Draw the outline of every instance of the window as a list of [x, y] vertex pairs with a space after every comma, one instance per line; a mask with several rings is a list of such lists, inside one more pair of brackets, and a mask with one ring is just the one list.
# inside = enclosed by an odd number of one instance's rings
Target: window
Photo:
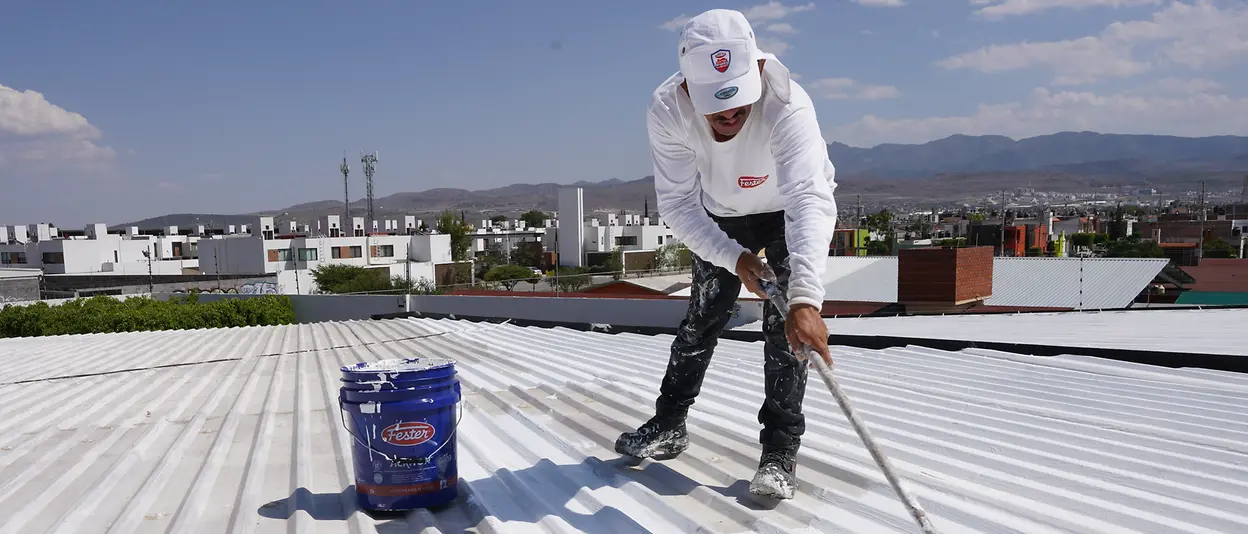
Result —
[[27, 264], [25, 252], [0, 252], [0, 264]]
[[287, 262], [291, 261], [291, 249], [270, 249], [268, 252], [268, 261], [273, 262]]
[[114, 251], [114, 263], [119, 263], [119, 251], [115, 250]]
[[620, 246], [633, 246], [637, 245], [637, 236], [617, 236], [615, 239], [615, 245]]
[[394, 249], [393, 245], [380, 245], [372, 247], [372, 257], [394, 257]]
[[63, 252], [47, 252], [42, 254], [42, 262], [45, 264], [64, 264], [64, 257]]
[[314, 248], [300, 248], [298, 252], [299, 261], [318, 261], [318, 250]]
[[663, 245], [664, 236], [660, 235], [661, 236], [657, 236], [658, 242], [659, 245]]
[[362, 246], [344, 246], [342, 247], [334, 247], [331, 251], [331, 257], [335, 259], [350, 258], [358, 258], [362, 257]]

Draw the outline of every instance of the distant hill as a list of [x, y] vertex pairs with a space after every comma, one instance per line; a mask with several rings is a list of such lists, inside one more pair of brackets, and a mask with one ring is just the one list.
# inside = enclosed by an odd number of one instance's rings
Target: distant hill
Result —
[[840, 173], [848, 175], [860, 174], [889, 179], [929, 177], [941, 173], [1017, 172], [1046, 172], [1089, 173], [1103, 176], [1148, 174], [1159, 175], [1177, 171], [1241, 171], [1248, 154], [1248, 137], [1228, 136], [1189, 138], [1172, 136], [1103, 134], [1092, 132], [1064, 132], [1016, 140], [1002, 136], [975, 136], [957, 135], [917, 145], [883, 144], [870, 148], [858, 148], [834, 142], [828, 146], [830, 157]]
[[[1078, 192], [1108, 185], [1144, 184], [1159, 188], [1190, 188], [1204, 179], [1211, 188], [1234, 186], [1248, 170], [1248, 137], [1228, 136], [1193, 138], [1171, 136], [1102, 134], [1093, 132], [1064, 132], [1016, 140], [1002, 136], [976, 136], [956, 135], [922, 144], [883, 144], [870, 148], [858, 148], [839, 143], [828, 144], [829, 156], [838, 169], [838, 195], [862, 194], [880, 198], [946, 199], [1023, 187], [1052, 191]], [[378, 217], [399, 218], [403, 215], [415, 215], [427, 220], [445, 210], [464, 213], [471, 222], [497, 214], [515, 215], [531, 209], [556, 210], [558, 183], [518, 184], [484, 190], [445, 188], [399, 193], [374, 200]], [[647, 202], [652, 213], [656, 207], [652, 176], [630, 181], [616, 179], [572, 184], [584, 188], [586, 212], [615, 211], [642, 212]], [[291, 217], [305, 223], [327, 214], [342, 214], [342, 201], [324, 200], [259, 213], [234, 215], [174, 214], [114, 226], [138, 226], [146, 228], [173, 225], [189, 227], [199, 222], [219, 227], [230, 224], [248, 224], [255, 215], [289, 214], [278, 218], [278, 224]], [[362, 216], [366, 209], [363, 199], [351, 203], [352, 216]]]

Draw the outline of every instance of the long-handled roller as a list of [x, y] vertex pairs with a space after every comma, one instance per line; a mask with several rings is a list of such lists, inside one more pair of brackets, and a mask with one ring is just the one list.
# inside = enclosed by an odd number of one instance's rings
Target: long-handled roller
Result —
[[[836, 380], [831, 369], [824, 361], [821, 355], [809, 346], [803, 346], [802, 350], [807, 358], [813, 362], [823, 381], [832, 394], [871, 455], [900, 499], [917, 522], [924, 533], [931, 534], [936, 533], [925, 511], [905, 489], [893, 469], [891, 464], [852, 407]], [[763, 279], [759, 284], [783, 317], [787, 315], [788, 307], [786, 298], [775, 283]]]

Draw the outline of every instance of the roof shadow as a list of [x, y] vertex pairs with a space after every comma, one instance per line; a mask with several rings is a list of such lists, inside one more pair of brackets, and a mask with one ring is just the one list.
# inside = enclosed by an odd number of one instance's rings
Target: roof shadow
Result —
[[[445, 533], [474, 532], [485, 516], [501, 522], [538, 524], [556, 517], [575, 530], [590, 533], [618, 534], [652, 532], [624, 511], [610, 504], [611, 498], [596, 498], [586, 492], [611, 487], [631, 492], [625, 485], [635, 484], [660, 497], [692, 496], [711, 508], [739, 506], [754, 513], [773, 511], [782, 501], [750, 495], [748, 479], [738, 479], [727, 485], [701, 483], [660, 462], [621, 457], [602, 459], [592, 456], [577, 464], [557, 464], [544, 457], [523, 470], [498, 469], [486, 478], [462, 482], [457, 498], [447, 506], [407, 512], [363, 511], [377, 521], [377, 531], [384, 534], [418, 532], [431, 525]], [[358, 511], [354, 485], [336, 493], [314, 493], [304, 488], [297, 489], [289, 497], [265, 504], [257, 510], [262, 517], [288, 520], [300, 509], [317, 521], [344, 521]], [[701, 487], [725, 498], [717, 504], [694, 494]], [[672, 511], [681, 515], [680, 502], [671, 502]], [[666, 515], [662, 511], [650, 510], [660, 517]], [[642, 508], [650, 509], [643, 498]], [[866, 484], [852, 478], [851, 483]]]

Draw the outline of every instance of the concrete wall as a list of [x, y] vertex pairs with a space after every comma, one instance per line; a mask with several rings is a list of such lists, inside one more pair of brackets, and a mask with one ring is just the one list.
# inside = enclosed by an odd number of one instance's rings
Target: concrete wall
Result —
[[[626, 326], [677, 327], [687, 311], [688, 303], [685, 299], [646, 299], [468, 296], [457, 295], [289, 295], [295, 308], [297, 323], [309, 323], [329, 321], [368, 320], [374, 315], [399, 313], [413, 311], [471, 316], [585, 323]], [[743, 301], [726, 328], [732, 328], [762, 320], [762, 309], [760, 301]], [[248, 295], [204, 294], [199, 299], [206, 302], [227, 298], [252, 298]]]
[[0, 303], [38, 300], [40, 292], [39, 285], [39, 279], [36, 277], [20, 278], [12, 278], [6, 277], [0, 279]]
[[[332, 321], [369, 320], [373, 315], [399, 313], [406, 311], [407, 302], [405, 295], [287, 295], [292, 301], [298, 323], [310, 323]], [[202, 303], [231, 298], [252, 298], [252, 295], [216, 294], [200, 294], [199, 299]]]
[[[677, 327], [687, 312], [689, 302], [684, 299], [624, 299], [468, 296], [460, 295], [410, 295], [408, 311], [430, 313], [443, 313], [470, 316], [499, 317], [533, 320], [657, 327]], [[732, 328], [762, 319], [762, 306], [760, 301], [743, 301], [727, 328]]]

